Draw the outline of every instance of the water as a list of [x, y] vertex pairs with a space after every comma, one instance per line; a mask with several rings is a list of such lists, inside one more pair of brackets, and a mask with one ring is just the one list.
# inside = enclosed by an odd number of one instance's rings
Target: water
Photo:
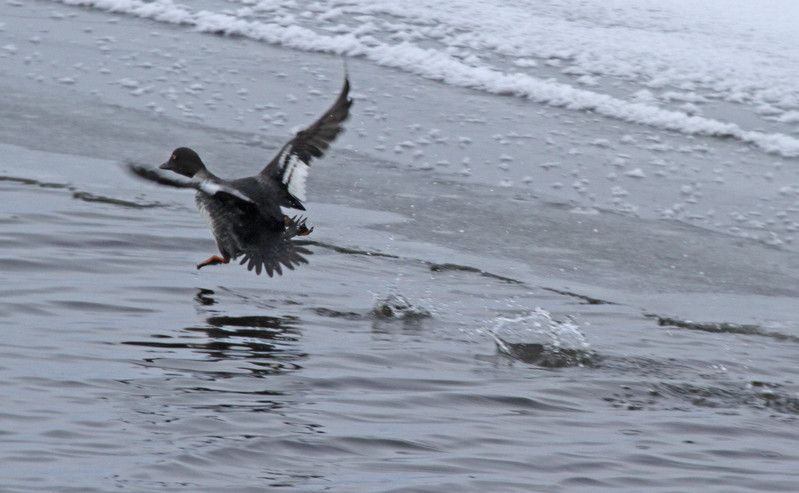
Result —
[[[210, 168], [223, 176], [244, 176], [264, 165], [295, 126], [308, 122], [329, 104], [339, 88], [342, 60], [327, 55], [292, 51], [247, 39], [213, 36], [177, 26], [46, 2], [2, 4], [0, 121], [0, 178], [0, 301], [1, 491], [322, 491], [794, 491], [797, 480], [797, 366], [799, 267], [792, 239], [793, 201], [795, 159], [767, 154], [737, 141], [693, 136], [441, 84], [350, 57], [347, 61], [356, 100], [348, 132], [312, 170], [308, 184], [311, 264], [271, 280], [232, 265], [195, 270], [195, 264], [215, 252], [214, 242], [193, 205], [192, 194], [149, 185], [123, 172], [124, 160], [158, 164], [179, 144], [198, 147]], [[658, 208], [681, 201], [669, 219]], [[728, 208], [746, 216], [742, 221], [727, 215]]]

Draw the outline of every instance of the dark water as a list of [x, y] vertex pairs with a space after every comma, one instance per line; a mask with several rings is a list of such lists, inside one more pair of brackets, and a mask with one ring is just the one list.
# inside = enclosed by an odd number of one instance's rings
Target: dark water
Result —
[[[251, 135], [148, 115], [70, 92], [64, 98], [24, 85], [9, 74], [0, 101], [3, 122], [36, 121], [2, 128], [0, 153], [0, 371], [0, 491], [265, 491], [274, 488], [303, 491], [796, 491], [797, 479], [799, 324], [793, 303], [799, 290], [799, 268], [793, 252], [684, 225], [610, 213], [578, 214], [568, 205], [451, 179], [432, 171], [409, 172], [394, 162], [375, 160], [343, 144], [312, 171], [308, 212], [313, 227], [311, 264], [279, 278], [258, 277], [235, 265], [195, 270], [194, 265], [214, 252], [214, 245], [188, 194], [156, 188], [124, 174], [119, 162], [165, 154], [177, 143], [199, 142], [232, 167], [225, 175], [248, 174], [258, 156], [271, 155], [284, 134], [268, 135], [253, 144]], [[336, 73], [338, 60], [319, 61]]]

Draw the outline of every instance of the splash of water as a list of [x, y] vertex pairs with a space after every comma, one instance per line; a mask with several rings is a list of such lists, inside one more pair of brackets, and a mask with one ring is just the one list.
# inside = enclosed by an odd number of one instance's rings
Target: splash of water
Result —
[[495, 320], [494, 325], [487, 332], [495, 341], [499, 352], [511, 358], [541, 366], [553, 368], [575, 366], [590, 365], [595, 355], [579, 326], [569, 321], [555, 321], [545, 309], [536, 308], [532, 313], [514, 318], [501, 317]]
[[395, 292], [391, 292], [383, 296], [376, 296], [372, 311], [377, 317], [389, 319], [402, 319], [406, 320], [413, 319], [426, 318], [431, 316], [431, 312], [423, 307], [414, 305], [403, 295]]

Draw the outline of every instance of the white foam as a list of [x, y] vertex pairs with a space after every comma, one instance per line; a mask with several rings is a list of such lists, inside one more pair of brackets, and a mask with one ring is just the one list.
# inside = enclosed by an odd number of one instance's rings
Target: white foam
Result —
[[[199, 10], [167, 0], [55, 0], [68, 4], [92, 7], [192, 27], [201, 31], [233, 34], [297, 49], [360, 56], [384, 66], [396, 68], [452, 85], [517, 96], [548, 105], [590, 112], [621, 120], [688, 134], [731, 138], [786, 157], [799, 156], [799, 140], [789, 134], [799, 102], [799, 66], [793, 58], [799, 35], [792, 20], [799, 16], [799, 4], [774, 0], [763, 0], [754, 7], [722, 0], [661, 2], [657, 0], [588, 2], [553, 0], [529, 3], [465, 0], [421, 5], [414, 0], [352, 0], [345, 4], [332, 0], [320, 0], [308, 15], [297, 15], [296, 5], [265, 2], [254, 4], [250, 0], [203, 2], [208, 10]], [[746, 116], [739, 123], [700, 116], [701, 107], [667, 108], [660, 105], [679, 100], [700, 104], [722, 100], [741, 105]], [[606, 77], [621, 78], [640, 89], [627, 97], [621, 90], [603, 94], [601, 81]], [[764, 117], [782, 124], [783, 131], [747, 130], [746, 125], [758, 126]], [[551, 78], [553, 70], [568, 74], [556, 81]], [[580, 77], [591, 77], [592, 84], [580, 86]], [[353, 17], [368, 30], [351, 27]], [[758, 114], [757, 108], [770, 107], [769, 115]], [[231, 9], [231, 3], [240, 4], [241, 10]], [[640, 94], [652, 95], [643, 101]]]

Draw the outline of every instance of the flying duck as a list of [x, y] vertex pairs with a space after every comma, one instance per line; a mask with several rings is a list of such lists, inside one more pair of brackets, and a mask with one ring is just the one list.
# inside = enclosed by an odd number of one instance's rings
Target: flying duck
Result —
[[196, 189], [195, 201], [198, 208], [210, 225], [220, 253], [197, 264], [197, 269], [210, 265], [226, 264], [241, 257], [240, 263], [259, 274], [264, 270], [271, 278], [274, 273], [282, 274], [282, 266], [292, 270], [298, 265], [308, 262], [302, 255], [312, 253], [291, 240], [296, 237], [308, 235], [314, 229], [306, 227], [305, 218], [291, 217], [284, 214], [281, 207], [304, 210], [305, 184], [311, 160], [322, 156], [332, 142], [343, 130], [342, 124], [348, 117], [352, 99], [348, 97], [350, 85], [347, 77], [336, 101], [320, 118], [307, 128], [298, 132], [257, 175], [231, 180], [224, 180], [211, 173], [195, 151], [186, 147], [175, 148], [168, 160], [158, 167], [189, 178], [189, 181], [167, 176], [155, 169], [129, 164], [129, 169], [140, 177], [167, 186]]

